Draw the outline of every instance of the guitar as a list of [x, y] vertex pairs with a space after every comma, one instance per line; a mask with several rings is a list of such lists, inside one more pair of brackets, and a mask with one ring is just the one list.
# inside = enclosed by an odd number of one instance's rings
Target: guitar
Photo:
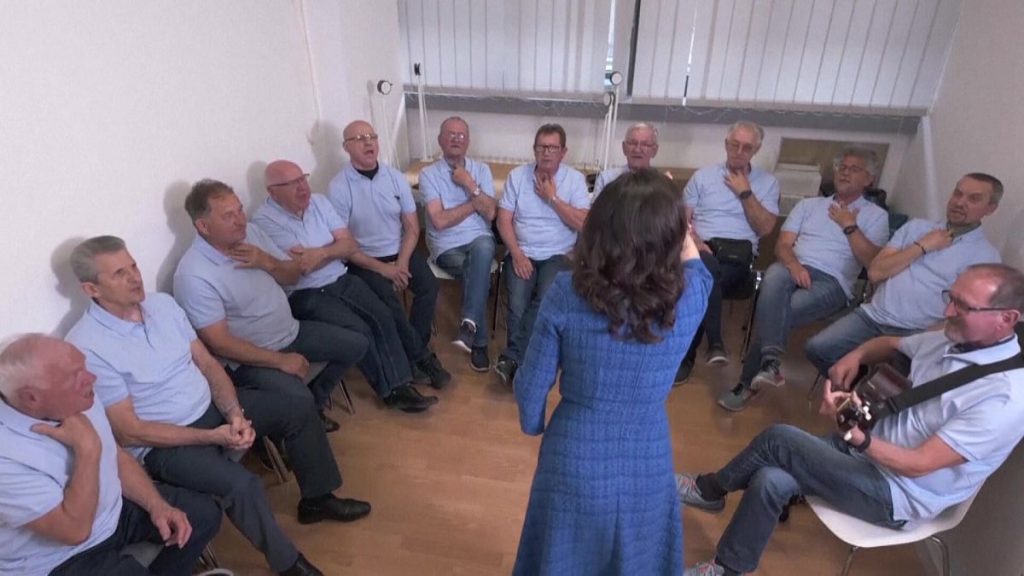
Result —
[[872, 368], [870, 372], [852, 387], [856, 397], [852, 395], [837, 408], [836, 419], [839, 430], [844, 433], [844, 439], [849, 440], [852, 435], [851, 430], [855, 427], [865, 430], [870, 430], [882, 415], [888, 415], [888, 410], [881, 410], [887, 400], [912, 388], [912, 383], [904, 375], [888, 364], [879, 364]]

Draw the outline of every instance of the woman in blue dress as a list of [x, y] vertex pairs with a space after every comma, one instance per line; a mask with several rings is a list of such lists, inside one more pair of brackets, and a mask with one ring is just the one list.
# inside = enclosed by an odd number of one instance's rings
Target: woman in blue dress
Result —
[[[514, 570], [515, 575], [679, 575], [683, 568], [682, 528], [665, 403], [677, 369], [704, 314], [712, 280], [687, 232], [683, 202], [671, 181], [651, 169], [625, 174], [606, 187], [592, 207], [573, 253], [572, 271], [559, 274], [543, 299], [524, 362], [514, 381], [522, 431], [531, 435], [544, 434]], [[560, 372], [561, 399], [545, 429], [545, 402]]]

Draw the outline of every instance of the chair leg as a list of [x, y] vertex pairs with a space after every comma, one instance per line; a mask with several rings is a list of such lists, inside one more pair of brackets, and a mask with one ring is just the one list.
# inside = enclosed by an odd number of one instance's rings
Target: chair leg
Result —
[[280, 453], [273, 441], [267, 437], [263, 437], [263, 444], [271, 463], [272, 468], [280, 483], [286, 483], [288, 479], [288, 470]]
[[495, 278], [494, 300], [492, 316], [491, 338], [495, 338], [497, 327], [498, 314], [500, 305], [500, 299], [501, 281], [503, 269], [503, 262], [499, 262], [494, 276]]
[[851, 546], [846, 560], [843, 567], [842, 576], [848, 576], [850, 568], [851, 567], [854, 555], [860, 547], [855, 546]]
[[824, 380], [824, 376], [819, 373], [816, 378], [813, 384], [806, 397], [808, 403], [813, 402], [817, 388], [823, 385]]
[[209, 570], [216, 569], [220, 567], [215, 554], [211, 546], [207, 545], [204, 549], [200, 557], [200, 561], [205, 568]]
[[941, 572], [942, 576], [950, 576], [949, 550], [946, 544], [942, 539], [935, 535], [932, 535], [929, 539], [937, 544], [939, 548], [941, 557]]
[[346, 409], [349, 414], [354, 415], [355, 413], [354, 404], [346, 383], [342, 378], [335, 390], [340, 390], [345, 400]]

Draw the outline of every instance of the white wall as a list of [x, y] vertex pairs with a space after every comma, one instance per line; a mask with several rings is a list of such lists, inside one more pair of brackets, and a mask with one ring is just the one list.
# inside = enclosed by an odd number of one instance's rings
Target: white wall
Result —
[[[934, 107], [930, 115], [932, 163], [925, 152], [928, 145], [925, 131], [920, 131], [909, 149], [904, 168], [897, 181], [896, 189], [906, 210], [935, 218], [943, 217], [945, 202], [960, 175], [973, 171], [989, 172], [1000, 178], [1006, 187], [1006, 194], [999, 210], [985, 221], [986, 234], [996, 247], [1001, 249], [1005, 262], [1024, 269], [1024, 226], [1019, 225], [1024, 214], [1024, 196], [1020, 193], [1024, 179], [1024, 165], [1021, 161], [1019, 135], [1024, 123], [1024, 110], [1016, 100], [1024, 91], [1024, 45], [1020, 40], [1020, 31], [1024, 25], [1024, 5], [1016, 0], [992, 0], [987, 2], [965, 2], [949, 61]], [[930, 194], [926, 185], [932, 177], [937, 189]]]
[[[438, 151], [436, 137], [440, 122], [449, 115], [456, 114], [466, 119], [472, 130], [471, 152], [475, 157], [512, 162], [533, 161], [532, 147], [535, 130], [543, 123], [558, 122], [567, 130], [568, 163], [594, 168], [602, 156], [603, 119], [595, 119], [486, 113], [466, 113], [448, 110], [428, 109], [427, 139], [430, 153], [436, 157]], [[706, 123], [655, 123], [659, 131], [659, 152], [653, 163], [658, 166], [698, 168], [725, 160], [724, 141], [727, 125]], [[891, 190], [898, 174], [905, 150], [911, 139], [911, 134], [891, 134], [774, 127], [768, 126], [761, 152], [754, 158], [754, 164], [767, 170], [774, 169], [783, 137], [862, 142], [883, 142], [891, 144], [879, 187]], [[422, 156], [420, 132], [415, 110], [410, 110], [408, 120], [410, 157], [417, 158]], [[620, 120], [610, 148], [609, 165], [620, 165], [624, 163], [620, 145], [625, 131], [632, 122]]]
[[[126, 239], [143, 272], [149, 290], [166, 289], [178, 258], [192, 240], [192, 230], [181, 206], [191, 182], [207, 176], [232, 184], [249, 207], [262, 198], [262, 169], [266, 161], [281, 157], [292, 158], [314, 173], [314, 183], [322, 186], [341, 163], [340, 126], [357, 117], [368, 117], [370, 106], [365, 85], [378, 66], [398, 78], [396, 2], [239, 0], [144, 3], [122, 0], [88, 3], [0, 0], [5, 27], [0, 37], [0, 169], [5, 211], [0, 240], [6, 248], [0, 256], [0, 336], [27, 331], [64, 332], [75, 320], [84, 303], [65, 263], [71, 248], [84, 237], [113, 233]], [[303, 11], [310, 26], [310, 51], [303, 28]]]

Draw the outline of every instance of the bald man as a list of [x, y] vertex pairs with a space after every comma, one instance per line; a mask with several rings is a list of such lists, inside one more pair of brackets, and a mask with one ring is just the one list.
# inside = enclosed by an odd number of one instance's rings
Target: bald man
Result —
[[[340, 218], [341, 224], [339, 231], [342, 238], [353, 242], [354, 248], [347, 261], [352, 274], [362, 279], [390, 309], [395, 318], [403, 344], [411, 357], [422, 361], [415, 366], [425, 373], [436, 387], [443, 387], [451, 378], [427, 347], [430, 340], [439, 285], [424, 256], [417, 248], [420, 235], [420, 227], [416, 204], [404, 174], [393, 168], [379, 163], [378, 135], [369, 123], [357, 119], [343, 130], [343, 146], [351, 160], [330, 182], [328, 195]], [[413, 301], [407, 317], [399, 294], [406, 289], [413, 293]]]

